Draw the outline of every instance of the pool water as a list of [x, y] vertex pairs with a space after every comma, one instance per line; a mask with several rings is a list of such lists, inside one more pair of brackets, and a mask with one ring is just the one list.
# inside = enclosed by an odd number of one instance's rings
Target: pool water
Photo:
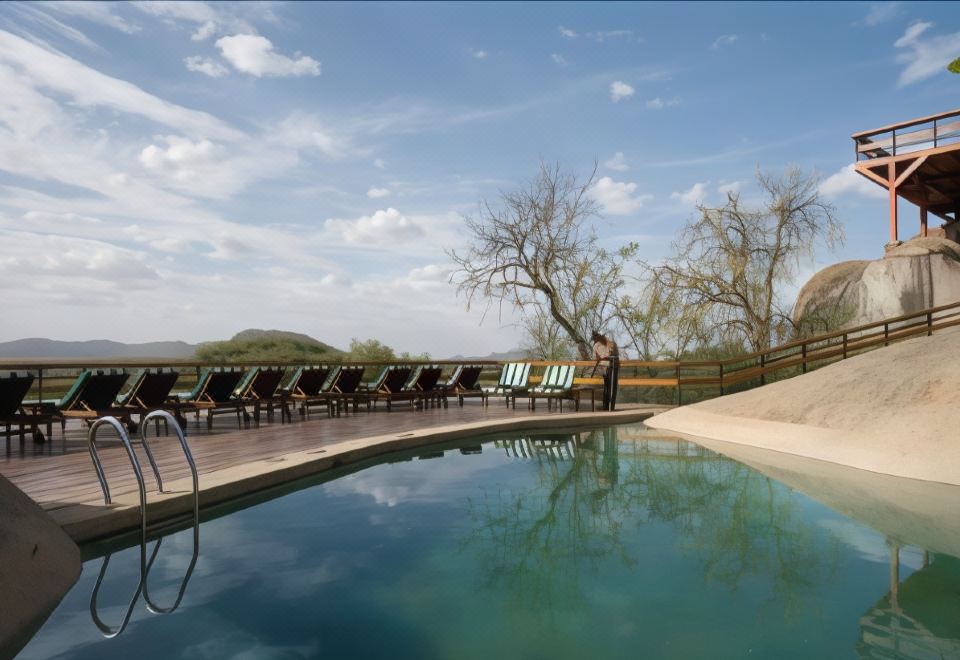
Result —
[[[101, 556], [86, 560], [81, 578], [19, 657], [28, 658], [411, 658], [748, 658], [957, 657], [960, 651], [960, 559], [903, 545], [736, 461], [689, 443], [652, 439], [638, 427], [610, 427], [591, 431], [514, 434], [420, 451], [323, 481], [204, 522], [199, 528], [199, 554], [178, 608], [170, 614], [149, 613], [140, 596], [126, 630], [106, 640], [91, 619], [90, 600], [103, 564]], [[194, 554], [193, 531], [187, 528], [164, 538], [149, 572], [149, 596], [158, 607], [173, 606]], [[139, 545], [112, 551], [97, 597], [98, 615], [108, 626], [118, 626], [139, 583]]]

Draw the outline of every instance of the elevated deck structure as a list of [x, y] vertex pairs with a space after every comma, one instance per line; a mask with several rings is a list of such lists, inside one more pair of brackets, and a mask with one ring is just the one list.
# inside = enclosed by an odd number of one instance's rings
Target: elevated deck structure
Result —
[[889, 191], [890, 223], [890, 244], [898, 245], [898, 196], [920, 207], [920, 237], [929, 235], [928, 216], [931, 214], [945, 221], [942, 235], [953, 240], [960, 240], [960, 225], [956, 224], [960, 216], [960, 109], [959, 109], [853, 134], [856, 171]]

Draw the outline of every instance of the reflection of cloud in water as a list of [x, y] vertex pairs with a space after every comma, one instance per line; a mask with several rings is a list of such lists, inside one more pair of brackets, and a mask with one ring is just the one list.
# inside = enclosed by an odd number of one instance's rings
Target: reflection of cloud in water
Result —
[[465, 458], [453, 455], [448, 451], [441, 468], [425, 470], [420, 461], [385, 465], [344, 476], [325, 485], [326, 492], [334, 496], [357, 495], [369, 496], [379, 505], [393, 507], [405, 503], [436, 503], [449, 501], [452, 493], [457, 491], [476, 477], [477, 472], [485, 469], [502, 467], [502, 457], [489, 452], [482, 455], [472, 455]]
[[[856, 551], [863, 560], [883, 564], [889, 564], [891, 556], [891, 551], [884, 536], [851, 520], [831, 519], [817, 521], [819, 526], [831, 532], [835, 538]], [[922, 551], [912, 548], [902, 548], [900, 552], [900, 567], [907, 567], [915, 570], [921, 568], [923, 560]]]

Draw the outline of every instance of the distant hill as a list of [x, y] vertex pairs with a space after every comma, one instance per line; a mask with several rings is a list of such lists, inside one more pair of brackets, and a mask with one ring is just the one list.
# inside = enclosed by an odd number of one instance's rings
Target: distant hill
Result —
[[180, 341], [167, 341], [130, 344], [107, 340], [73, 341], [61, 341], [42, 338], [29, 338], [0, 343], [0, 358], [61, 358], [65, 359], [86, 358], [191, 358], [198, 346]]
[[511, 361], [527, 359], [528, 355], [527, 351], [518, 347], [509, 350], [505, 352], [495, 352], [491, 353], [486, 356], [470, 356], [456, 355], [449, 358], [452, 361], [461, 361], [468, 362], [472, 360]]
[[205, 343], [196, 348], [196, 359], [213, 362], [237, 362], [262, 360], [269, 361], [328, 361], [342, 359], [343, 351], [304, 334], [275, 330], [247, 329], [236, 334], [230, 340]]

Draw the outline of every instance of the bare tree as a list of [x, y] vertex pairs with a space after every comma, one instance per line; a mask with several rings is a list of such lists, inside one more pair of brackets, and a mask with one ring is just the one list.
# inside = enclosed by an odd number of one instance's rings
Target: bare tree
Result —
[[793, 167], [780, 178], [757, 171], [757, 181], [764, 198], [762, 207], [746, 208], [737, 192], [729, 192], [725, 205], [718, 207], [698, 206], [700, 218], [685, 227], [674, 243], [675, 256], [660, 266], [649, 269], [656, 285], [681, 297], [686, 317], [699, 317], [698, 324], [717, 343], [742, 342], [755, 351], [768, 348], [774, 340], [782, 340], [791, 335], [790, 305], [781, 300], [782, 288], [793, 283], [801, 260], [812, 255], [816, 245], [821, 242], [831, 249], [843, 241], [842, 229], [835, 219], [833, 207], [820, 197], [818, 178]]
[[623, 263], [635, 252], [635, 246], [628, 246], [614, 254], [598, 248], [596, 235], [589, 221], [598, 214], [598, 205], [588, 194], [595, 177], [595, 170], [583, 182], [558, 167], [541, 163], [539, 173], [526, 187], [501, 194], [498, 207], [482, 201], [478, 215], [465, 218], [471, 241], [463, 254], [452, 250], [449, 254], [458, 267], [450, 279], [466, 297], [468, 307], [481, 300], [489, 304], [510, 303], [535, 321], [535, 326], [544, 330], [543, 322], [548, 320], [560, 327], [583, 360], [591, 356], [590, 330], [605, 326], [612, 316], [617, 292], [623, 284]]

